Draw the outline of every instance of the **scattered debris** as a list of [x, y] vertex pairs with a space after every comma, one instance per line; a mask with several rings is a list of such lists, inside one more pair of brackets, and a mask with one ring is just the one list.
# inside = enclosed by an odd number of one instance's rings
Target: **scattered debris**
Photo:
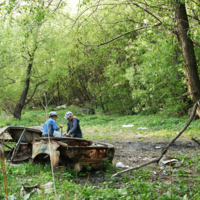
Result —
[[151, 160], [147, 157], [143, 158], [142, 160], [146, 161], [147, 160]]
[[192, 171], [188, 170], [184, 170], [184, 172], [188, 174], [192, 174]]
[[27, 186], [23, 185], [20, 191], [20, 196], [25, 200], [29, 199], [32, 193], [37, 192], [39, 193], [37, 194], [41, 194], [42, 193], [41, 189], [44, 189], [44, 193], [52, 193], [53, 191], [53, 187], [54, 183], [52, 182], [51, 182], [46, 183], [48, 184], [42, 185], [37, 184], [32, 186]]
[[44, 185], [42, 185], [38, 188], [42, 189], [46, 189], [44, 191], [44, 193], [49, 193], [53, 192], [53, 187], [54, 183], [53, 182], [49, 182]]
[[80, 110], [82, 112], [88, 115], [95, 115], [95, 110], [92, 108], [84, 108]]
[[161, 149], [161, 146], [156, 146], [155, 149]]
[[165, 169], [163, 172], [163, 175], [168, 176], [167, 172], [166, 171]]
[[180, 160], [175, 158], [170, 158], [166, 156], [162, 156], [164, 157], [159, 161], [159, 165], [161, 169], [163, 169], [167, 166], [174, 167], [180, 167], [181, 165]]
[[139, 127], [138, 130], [145, 130], [149, 128], [146, 127]]
[[8, 200], [16, 200], [15, 196], [14, 195], [10, 195], [9, 197], [8, 195]]
[[116, 165], [117, 168], [128, 168], [131, 167], [127, 165], [125, 166], [122, 162], [118, 162]]
[[64, 105], [58, 106], [54, 108], [54, 110], [58, 110], [67, 109], [67, 105], [65, 103]]
[[122, 127], [126, 128], [130, 127], [134, 127], [134, 125], [132, 124], [128, 125], [123, 125]]

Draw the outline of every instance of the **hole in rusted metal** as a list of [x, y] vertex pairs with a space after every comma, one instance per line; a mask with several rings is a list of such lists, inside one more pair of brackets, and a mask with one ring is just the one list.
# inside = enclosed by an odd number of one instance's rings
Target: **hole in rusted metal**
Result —
[[42, 154], [38, 154], [34, 159], [34, 161], [35, 163], [48, 164], [50, 163], [50, 156], [49, 155], [45, 153], [40, 153]]

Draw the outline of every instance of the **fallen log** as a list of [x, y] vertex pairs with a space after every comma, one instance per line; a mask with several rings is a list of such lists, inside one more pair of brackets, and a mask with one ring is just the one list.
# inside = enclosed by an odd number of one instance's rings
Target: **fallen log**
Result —
[[185, 126], [184, 126], [174, 139], [169, 142], [164, 148], [160, 156], [160, 157], [154, 159], [148, 162], [141, 165], [138, 165], [138, 166], [127, 169], [114, 174], [114, 175], [111, 176], [114, 177], [115, 177], [120, 174], [137, 169], [138, 169], [147, 165], [154, 163], [158, 163], [161, 159], [166, 153], [169, 148], [181, 135], [187, 128], [189, 126], [193, 119], [196, 113], [196, 110], [199, 105], [200, 107], [200, 101], [197, 101], [193, 107], [193, 110], [189, 119]]

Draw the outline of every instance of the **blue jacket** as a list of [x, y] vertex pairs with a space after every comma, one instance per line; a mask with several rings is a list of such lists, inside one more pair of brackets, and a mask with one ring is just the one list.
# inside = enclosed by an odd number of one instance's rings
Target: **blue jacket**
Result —
[[73, 138], [74, 137], [78, 137], [82, 138], [82, 133], [79, 123], [80, 120], [78, 118], [74, 118], [72, 119], [73, 127], [70, 131], [69, 121], [67, 124], [68, 125], [67, 129], [67, 132], [70, 132]]
[[49, 131], [49, 136], [53, 136], [54, 129], [56, 131], [60, 129], [61, 128], [57, 126], [56, 122], [53, 118], [49, 118], [45, 123], [43, 127], [43, 131], [42, 135], [48, 134]]

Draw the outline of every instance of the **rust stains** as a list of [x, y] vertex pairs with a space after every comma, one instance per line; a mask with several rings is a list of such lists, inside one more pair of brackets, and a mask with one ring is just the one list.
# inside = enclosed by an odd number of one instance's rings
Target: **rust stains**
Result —
[[68, 167], [72, 167], [78, 172], [82, 170], [82, 168], [89, 166], [94, 169], [97, 169], [103, 165], [107, 161], [111, 163], [114, 157], [115, 151], [115, 147], [111, 144], [98, 142], [80, 138], [73, 138], [63, 137], [55, 138], [57, 137], [49, 138], [45, 138], [41, 137], [42, 133], [41, 131], [36, 129], [30, 128], [26, 128], [26, 131], [22, 139], [20, 141], [20, 137], [25, 127], [6, 127], [0, 134], [1, 135], [9, 134], [9, 138], [5, 138], [0, 139], [0, 143], [3, 146], [8, 148], [9, 150], [4, 151], [5, 156], [9, 161], [15, 149], [15, 145], [13, 148], [8, 146], [12, 142], [17, 142], [19, 148], [12, 162], [15, 163], [25, 161], [30, 159], [37, 163], [45, 164], [51, 161], [54, 168], [60, 165]]

